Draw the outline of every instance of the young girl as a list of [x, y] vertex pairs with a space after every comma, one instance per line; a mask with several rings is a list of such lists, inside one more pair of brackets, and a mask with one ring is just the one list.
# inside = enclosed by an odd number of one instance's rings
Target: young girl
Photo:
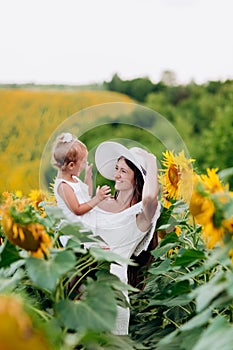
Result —
[[[62, 133], [57, 138], [53, 146], [52, 156], [53, 160], [52, 160], [54, 167], [58, 169], [58, 171], [54, 186], [54, 192], [58, 205], [62, 210], [67, 219], [73, 222], [79, 222], [83, 223], [83, 219], [82, 216], [89, 213], [92, 209], [102, 201], [110, 196], [110, 187], [106, 185], [101, 187], [97, 187], [96, 195], [92, 197], [92, 165], [88, 165], [87, 160], [88, 152], [86, 146], [74, 136], [70, 133]], [[89, 224], [90, 229], [96, 224], [93, 222], [94, 216], [92, 215], [86, 216], [85, 226], [86, 228], [86, 220]], [[86, 170], [84, 182], [78, 177], [83, 170]]]

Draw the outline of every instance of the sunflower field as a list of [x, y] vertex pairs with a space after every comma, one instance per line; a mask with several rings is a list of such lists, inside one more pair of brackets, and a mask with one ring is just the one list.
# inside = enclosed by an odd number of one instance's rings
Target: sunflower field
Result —
[[[79, 111], [94, 105], [103, 104], [109, 102], [133, 102], [128, 96], [118, 93], [106, 91], [84, 91], [62, 90], [46, 90], [6, 89], [2, 88], [0, 91], [0, 111], [1, 129], [0, 152], [0, 172], [1, 176], [0, 189], [0, 193], [7, 189], [11, 191], [20, 190], [27, 194], [31, 189], [37, 189], [39, 186], [38, 176], [41, 158], [43, 150], [51, 134], [61, 123], [74, 114]], [[95, 115], [91, 115], [83, 123], [87, 123], [99, 117]]]
[[[215, 349], [232, 350], [233, 333], [233, 194], [230, 190], [223, 172], [208, 168], [205, 173], [199, 173], [194, 160], [186, 157], [184, 153], [167, 150], [163, 152], [159, 176], [160, 192], [159, 199], [162, 204], [162, 210], [157, 225], [158, 245], [151, 253], [153, 259], [148, 269], [144, 271], [143, 289], [139, 284], [136, 289], [124, 284], [109, 272], [110, 262], [121, 262], [121, 257], [100, 248], [98, 239], [91, 237], [89, 232], [76, 225], [62, 221], [63, 217], [51, 193], [33, 190], [26, 195], [18, 191], [2, 192], [0, 212], [1, 217], [0, 276], [0, 348], [9, 350], [22, 349], [48, 350], [99, 349], [149, 349], [168, 350], [172, 349], [197, 350]], [[111, 333], [116, 317], [116, 308], [118, 304], [123, 306], [127, 304], [122, 291], [126, 286], [129, 290], [131, 319], [129, 336], [116, 336]], [[59, 239], [60, 235], [69, 235], [69, 242], [62, 248]], [[87, 249], [84, 243], [91, 241], [92, 245]]]
[[[229, 184], [233, 174], [233, 168], [223, 169], [225, 164], [229, 165], [232, 116], [228, 101], [233, 97], [230, 82], [220, 85], [224, 93], [213, 99], [212, 90], [198, 102], [199, 113], [190, 113], [190, 105], [197, 107], [197, 102], [188, 101], [205, 87], [191, 86], [195, 93], [171, 107], [162, 92], [150, 95], [146, 105], [157, 110], [167, 109], [164, 113], [172, 119], [173, 115], [185, 115], [180, 124], [187, 140], [193, 140], [191, 151], [197, 149], [202, 157], [206, 150], [213, 153], [212, 165], [218, 163], [209, 132], [215, 130], [227, 139], [220, 142], [220, 134], [214, 134], [213, 139], [218, 141], [218, 153], [224, 155], [221, 147], [225, 147], [226, 162], [219, 158], [220, 171], [217, 167], [203, 169], [203, 160], [190, 158], [184, 150], [177, 151], [155, 142], [155, 137], [144, 129], [158, 131], [158, 124], [150, 110], [143, 119], [139, 108], [129, 121], [143, 127], [136, 129], [114, 123], [114, 113], [111, 123], [99, 128], [93, 128], [81, 136], [89, 150], [106, 138], [112, 137], [138, 139], [145, 143], [160, 158], [159, 178], [160, 187], [159, 198], [163, 208], [154, 233], [158, 236], [158, 244], [151, 252], [152, 260], [149, 267], [143, 270], [143, 281], [135, 287], [125, 285], [115, 276], [110, 273], [110, 263], [123, 262], [121, 257], [100, 248], [101, 242], [80, 226], [66, 222], [60, 209], [56, 205], [51, 186], [48, 192], [39, 188], [38, 177], [42, 152], [51, 133], [70, 116], [79, 111], [94, 105], [116, 102], [132, 103], [133, 99], [120, 93], [107, 91], [95, 91], [0, 89], [2, 136], [0, 142], [1, 170], [0, 200], [0, 350], [105, 350], [130, 350], [134, 349], [181, 350], [232, 350], [233, 337], [233, 193]], [[112, 334], [117, 312], [117, 305], [128, 306], [122, 290], [129, 289], [130, 303], [130, 327], [128, 336], [117, 336]], [[210, 116], [213, 120], [209, 131], [200, 133], [205, 119], [197, 118], [199, 124], [195, 126], [190, 119], [195, 114]], [[101, 116], [91, 113], [83, 121], [88, 124]], [[64, 234], [70, 237], [67, 245], [63, 248], [59, 240]], [[194, 139], [192, 127], [196, 129], [199, 139]], [[166, 97], [175, 92], [169, 88]], [[224, 103], [219, 102], [219, 96], [224, 96]], [[213, 100], [216, 106], [216, 117], [213, 110]], [[135, 265], [134, 260], [128, 260], [129, 265]], [[178, 130], [179, 117], [174, 124]], [[93, 243], [87, 249], [86, 241]]]

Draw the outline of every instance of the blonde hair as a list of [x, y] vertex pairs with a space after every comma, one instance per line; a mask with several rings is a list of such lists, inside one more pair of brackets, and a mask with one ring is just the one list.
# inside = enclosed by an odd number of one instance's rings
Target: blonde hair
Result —
[[52, 163], [54, 167], [62, 170], [66, 170], [67, 165], [71, 162], [77, 163], [77, 162], [82, 160], [85, 155], [87, 151], [87, 149], [85, 145], [74, 136], [70, 133], [61, 133], [56, 139], [53, 145], [52, 156]]

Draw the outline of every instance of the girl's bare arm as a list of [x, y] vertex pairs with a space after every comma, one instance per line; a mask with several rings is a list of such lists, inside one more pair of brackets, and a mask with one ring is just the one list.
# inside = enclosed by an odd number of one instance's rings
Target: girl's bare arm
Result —
[[110, 190], [109, 186], [105, 185], [100, 188], [97, 188], [96, 195], [91, 199], [87, 202], [80, 204], [72, 188], [67, 183], [63, 182], [59, 185], [58, 192], [60, 196], [64, 201], [68, 208], [76, 215], [82, 215], [86, 213], [102, 201], [110, 196]]

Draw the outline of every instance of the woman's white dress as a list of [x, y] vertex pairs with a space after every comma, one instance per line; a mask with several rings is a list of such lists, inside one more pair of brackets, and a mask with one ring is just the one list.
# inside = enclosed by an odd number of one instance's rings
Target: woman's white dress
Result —
[[[107, 244], [110, 250], [129, 260], [133, 253], [138, 256], [143, 250], [146, 250], [153, 236], [157, 220], [160, 214], [160, 206], [159, 204], [154, 217], [150, 229], [143, 233], [138, 227], [136, 221], [136, 216], [143, 210], [142, 201], [120, 212], [116, 213], [107, 212], [96, 207], [87, 213], [81, 216], [77, 216], [70, 211], [57, 193], [58, 182], [59, 183], [65, 180], [57, 179], [60, 181], [55, 182], [54, 188], [58, 206], [62, 209], [66, 217], [73, 222], [80, 222], [85, 226], [93, 230], [94, 235], [100, 236]], [[128, 334], [128, 331], [130, 312], [129, 308], [125, 308], [118, 306], [118, 314], [115, 327], [113, 334], [124, 335]], [[117, 276], [123, 283], [128, 283], [127, 272], [127, 264], [111, 264], [110, 272]], [[84, 188], [80, 182], [76, 183], [69, 183], [74, 190], [79, 202], [82, 203], [85, 198], [86, 189], [80, 197], [80, 194]], [[127, 289], [124, 293], [124, 294], [128, 300]]]

